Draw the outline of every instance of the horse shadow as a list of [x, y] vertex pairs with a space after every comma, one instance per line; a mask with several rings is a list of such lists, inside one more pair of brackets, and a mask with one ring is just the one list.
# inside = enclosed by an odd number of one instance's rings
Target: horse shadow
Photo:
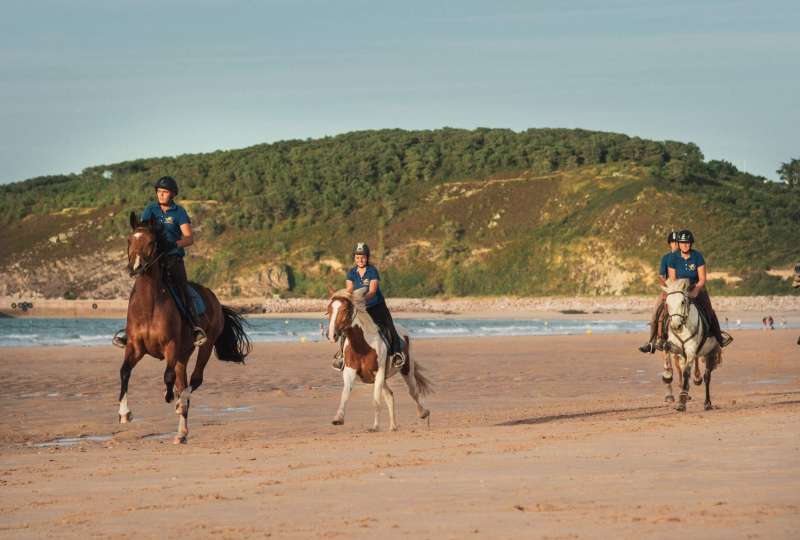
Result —
[[[663, 405], [657, 406], [648, 406], [625, 408], [608, 409], [576, 413], [568, 413], [512, 420], [494, 424], [498, 427], [505, 427], [523, 425], [535, 425], [566, 420], [585, 418], [621, 413], [643, 411], [659, 411], [663, 413], [664, 409]], [[647, 415], [650, 416], [659, 416], [657, 415]]]

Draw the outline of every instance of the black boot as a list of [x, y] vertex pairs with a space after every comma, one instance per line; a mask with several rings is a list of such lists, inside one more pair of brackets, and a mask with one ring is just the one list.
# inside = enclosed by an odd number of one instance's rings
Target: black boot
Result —
[[640, 352], [645, 353], [654, 353], [656, 349], [652, 342], [649, 342], [639, 347]]
[[195, 347], [199, 347], [203, 345], [207, 342], [207, 336], [204, 330], [198, 325], [198, 318], [194, 301], [192, 295], [189, 293], [187, 284], [187, 289], [184, 290], [183, 298], [185, 306], [189, 315], [193, 334], [193, 344]]

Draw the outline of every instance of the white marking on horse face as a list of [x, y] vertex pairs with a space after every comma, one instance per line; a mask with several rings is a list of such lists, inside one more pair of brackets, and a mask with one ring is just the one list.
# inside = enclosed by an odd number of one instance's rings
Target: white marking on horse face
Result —
[[335, 300], [332, 305], [332, 310], [328, 328], [328, 338], [330, 342], [335, 342], [335, 324], [338, 314], [340, 307], [341, 309], [342, 303], [340, 300]]
[[133, 237], [138, 239], [139, 238], [141, 237], [143, 233], [141, 232], [137, 232], [133, 234]]
[[138, 255], [136, 255], [133, 266], [133, 270], [136, 271], [140, 267], [141, 261], [141, 257]]

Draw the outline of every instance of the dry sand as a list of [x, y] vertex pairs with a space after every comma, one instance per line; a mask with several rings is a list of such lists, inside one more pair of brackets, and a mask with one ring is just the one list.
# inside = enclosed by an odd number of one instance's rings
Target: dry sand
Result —
[[[192, 399], [189, 445], [175, 446], [170, 441], [177, 422], [172, 406], [162, 402], [162, 366], [156, 359], [144, 358], [132, 376], [130, 402], [136, 420], [130, 425], [117, 425], [119, 351], [111, 348], [54, 348], [0, 349], [0, 487], [0, 538], [431, 538], [800, 538], [800, 348], [795, 343], [798, 331], [738, 332], [712, 382], [713, 411], [702, 411], [702, 387], [693, 387], [688, 413], [678, 413], [663, 403], [659, 357], [637, 353], [641, 335], [455, 339], [415, 342], [416, 358], [427, 367], [438, 391], [426, 401], [432, 412], [430, 429], [414, 417], [412, 404], [400, 379], [390, 380], [399, 404], [400, 432], [366, 433], [371, 421], [370, 388], [358, 385], [344, 427], [331, 426], [340, 390], [339, 375], [328, 367], [332, 350], [329, 344], [259, 344], [246, 367], [211, 361], [204, 385]], [[37, 447], [55, 437], [108, 436], [108, 440], [63, 447]]]

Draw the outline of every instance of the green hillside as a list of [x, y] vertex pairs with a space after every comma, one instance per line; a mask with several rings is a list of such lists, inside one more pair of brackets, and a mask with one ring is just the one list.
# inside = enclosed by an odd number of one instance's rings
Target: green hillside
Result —
[[[188, 260], [191, 276], [231, 295], [263, 295], [277, 289], [285, 296], [321, 296], [327, 283], [340, 283], [354, 242], [361, 239], [373, 245], [386, 293], [393, 296], [518, 294], [523, 295], [624, 294], [653, 292], [653, 269], [666, 246], [663, 238], [671, 228], [693, 228], [711, 270], [713, 294], [793, 294], [782, 272], [798, 259], [797, 232], [800, 227], [800, 191], [741, 172], [727, 162], [706, 162], [696, 144], [650, 141], [618, 134], [579, 130], [533, 129], [518, 133], [497, 129], [429, 131], [388, 130], [357, 132], [316, 140], [278, 142], [231, 151], [138, 160], [88, 168], [78, 175], [37, 178], [0, 187], [1, 265], [6, 293], [40, 290], [47, 295], [92, 296], [113, 294], [99, 290], [105, 279], [122, 279], [128, 211], [141, 210], [152, 195], [152, 181], [164, 174], [176, 176], [182, 189], [178, 200], [191, 211], [198, 237]], [[290, 290], [270, 284], [265, 275], [275, 268], [287, 272]], [[73, 269], [81, 264], [93, 267], [91, 273], [72, 272], [60, 282], [54, 268]], [[39, 286], [29, 275], [49, 271]]]

